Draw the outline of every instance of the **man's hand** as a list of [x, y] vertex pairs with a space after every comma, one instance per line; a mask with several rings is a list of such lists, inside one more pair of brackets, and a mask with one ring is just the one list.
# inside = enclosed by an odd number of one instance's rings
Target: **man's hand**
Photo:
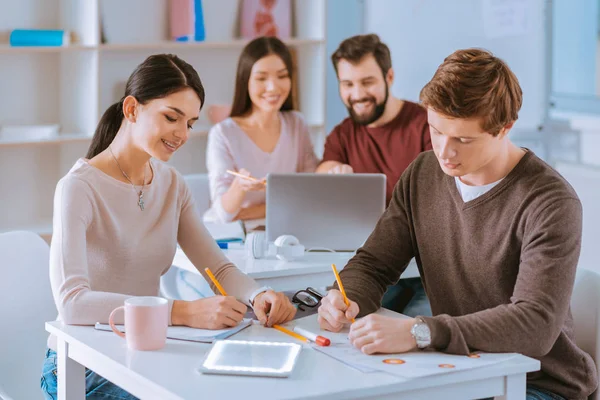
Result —
[[349, 165], [345, 164], [341, 164], [335, 166], [328, 171], [329, 174], [350, 174], [354, 173], [353, 168]]
[[404, 319], [382, 316], [375, 314], [371, 314], [359, 320], [351, 326], [349, 337], [351, 344], [361, 351], [365, 354], [386, 353], [405, 353], [416, 349], [417, 345], [415, 340], [410, 331], [416, 320], [412, 318], [408, 319]]
[[344, 299], [340, 291], [333, 289], [321, 300], [321, 305], [318, 310], [318, 320], [321, 328], [332, 332], [339, 332], [345, 324], [351, 323], [352, 319], [354, 319], [359, 312], [359, 308], [356, 302], [349, 300], [350, 305], [346, 306]]

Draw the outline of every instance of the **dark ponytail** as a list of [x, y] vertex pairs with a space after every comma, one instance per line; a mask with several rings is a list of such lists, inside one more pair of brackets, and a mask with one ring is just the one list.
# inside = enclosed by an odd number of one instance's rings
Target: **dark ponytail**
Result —
[[205, 91], [198, 74], [192, 66], [175, 55], [169, 54], [159, 54], [150, 56], [136, 68], [129, 78], [126, 85], [125, 94], [120, 101], [110, 106], [105, 112], [99, 122], [87, 153], [86, 158], [91, 159], [108, 148], [114, 139], [120, 128], [124, 117], [123, 110], [123, 100], [128, 96], [133, 96], [142, 105], [152, 100], [165, 97], [171, 94], [187, 88], [193, 89], [199, 97], [202, 108], [205, 100]]
[[103, 115], [98, 124], [86, 156], [87, 159], [91, 159], [106, 149], [111, 144], [120, 128], [124, 114], [122, 109], [123, 105], [122, 101], [119, 101], [108, 108]]

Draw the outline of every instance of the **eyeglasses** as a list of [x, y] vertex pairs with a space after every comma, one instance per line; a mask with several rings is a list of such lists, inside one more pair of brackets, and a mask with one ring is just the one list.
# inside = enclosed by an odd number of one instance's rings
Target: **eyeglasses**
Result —
[[317, 306], [320, 302], [323, 297], [320, 293], [313, 288], [309, 287], [306, 289], [300, 290], [294, 294], [292, 298], [292, 302], [298, 304], [298, 310], [305, 311], [302, 307], [303, 306], [312, 308]]

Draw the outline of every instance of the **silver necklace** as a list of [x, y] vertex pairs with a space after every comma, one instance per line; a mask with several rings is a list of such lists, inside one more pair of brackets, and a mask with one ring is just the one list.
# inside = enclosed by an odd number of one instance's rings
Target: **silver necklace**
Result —
[[132, 185], [134, 192], [138, 197], [138, 205], [142, 212], [144, 209], [143, 190], [145, 186], [146, 174], [146, 168], [144, 168], [144, 173], [143, 184], [138, 194], [136, 187], [132, 181], [129, 177], [121, 167], [110, 146], [109, 145], [109, 150], [112, 156], [117, 164], [123, 175], [130, 183]]

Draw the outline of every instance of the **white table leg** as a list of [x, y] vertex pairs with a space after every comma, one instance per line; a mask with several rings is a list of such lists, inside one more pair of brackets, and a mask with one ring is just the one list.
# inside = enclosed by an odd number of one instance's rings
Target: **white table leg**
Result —
[[57, 373], [58, 381], [57, 388], [59, 400], [84, 399], [86, 395], [85, 390], [85, 367], [77, 362], [69, 358], [69, 344], [65, 341], [57, 337]]
[[496, 400], [525, 400], [526, 396], [526, 374], [518, 374], [514, 375], [509, 375], [505, 377], [505, 395], [503, 396], [496, 397]]

